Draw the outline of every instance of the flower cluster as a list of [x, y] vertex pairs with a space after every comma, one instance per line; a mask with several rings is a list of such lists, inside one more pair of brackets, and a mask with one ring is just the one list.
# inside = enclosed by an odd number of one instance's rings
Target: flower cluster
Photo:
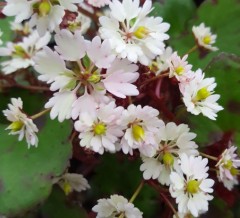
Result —
[[[214, 180], [209, 178], [208, 169], [208, 159], [199, 155], [198, 146], [194, 141], [196, 134], [191, 131], [188, 125], [171, 118], [165, 117], [161, 107], [154, 103], [155, 99], [148, 101], [144, 91], [151, 88], [150, 83], [157, 80], [159, 88], [164, 81], [163, 77], [174, 83], [179, 90], [180, 102], [186, 106], [186, 110], [195, 115], [202, 114], [212, 120], [216, 120], [218, 112], [224, 109], [218, 103], [220, 95], [215, 93], [216, 83], [214, 78], [207, 78], [201, 69], [193, 70], [194, 66], [187, 61], [189, 52], [181, 57], [166, 42], [169, 38], [167, 32], [171, 26], [160, 17], [151, 16], [152, 6], [152, 1], [148, 0], [141, 4], [139, 0], [99, 0], [87, 0], [84, 4], [82, 0], [7, 0], [2, 12], [7, 16], [15, 16], [15, 21], [11, 23], [11, 28], [21, 36], [18, 40], [4, 44], [0, 41], [0, 56], [8, 57], [1, 64], [4, 77], [15, 76], [15, 72], [30, 68], [34, 71], [32, 77], [41, 84], [47, 83], [49, 100], [44, 104], [45, 110], [36, 115], [29, 116], [23, 112], [23, 101], [19, 98], [12, 98], [8, 108], [2, 112], [11, 123], [7, 128], [12, 135], [18, 135], [19, 141], [25, 137], [29, 147], [38, 145], [37, 126], [33, 123], [34, 119], [49, 111], [51, 119], [56, 119], [60, 122], [67, 120], [72, 120], [73, 126], [73, 136], [78, 135], [75, 141], [87, 152], [89, 151], [101, 154], [105, 152], [120, 153], [141, 159], [140, 169], [144, 180], [151, 180], [165, 188], [176, 201], [179, 216], [190, 214], [197, 217], [208, 210], [209, 201], [213, 199], [212, 195]], [[132, 201], [116, 194], [107, 199], [98, 199], [98, 204], [92, 208], [99, 218], [118, 217], [141, 218], [144, 214], [133, 205]], [[239, 173], [240, 162], [236, 154], [236, 147], [230, 147], [221, 154], [216, 165], [218, 179], [230, 191], [238, 182], [237, 177]], [[52, 182], [58, 183], [67, 196], [74, 190], [79, 192], [90, 188], [88, 182], [81, 174], [65, 173]], [[210, 29], [202, 23], [192, 29], [197, 44], [190, 51], [197, 49], [208, 51], [216, 51], [215, 42], [217, 36], [212, 34]], [[96, 22], [96, 35], [92, 33], [92, 22]], [[98, 9], [108, 5], [110, 9], [106, 12]], [[160, 102], [167, 105], [169, 102]]]

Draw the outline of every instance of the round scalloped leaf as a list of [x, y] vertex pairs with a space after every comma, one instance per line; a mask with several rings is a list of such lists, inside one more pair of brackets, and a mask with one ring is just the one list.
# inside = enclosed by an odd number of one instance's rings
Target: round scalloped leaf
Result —
[[42, 202], [44, 200], [49, 196], [52, 186], [52, 178], [53, 178], [62, 174], [68, 165], [68, 161], [71, 156], [71, 147], [68, 141], [68, 137], [70, 129], [70, 122], [65, 122], [60, 124], [56, 121], [48, 120], [44, 123], [44, 127], [39, 131], [39, 144], [37, 148], [32, 147], [28, 150], [26, 141], [18, 142], [17, 137], [16, 136], [8, 135], [8, 131], [4, 130], [7, 125], [0, 125], [1, 130], [0, 145], [0, 215], [13, 216], [21, 214]]
[[232, 53], [240, 56], [240, 27], [239, 22], [240, 6], [240, 2], [237, 0], [219, 0], [217, 1], [205, 0], [197, 10], [195, 17], [190, 21], [188, 23], [188, 27], [177, 36], [170, 38], [169, 43], [174, 49], [178, 51], [179, 55], [183, 55], [196, 44], [192, 32], [192, 27], [198, 25], [203, 22], [207, 26], [211, 28], [212, 33], [217, 35], [216, 43], [214, 46], [218, 47], [220, 51], [214, 52], [210, 52], [205, 56], [201, 56], [199, 52], [194, 52], [189, 55], [188, 60], [193, 66], [194, 71], [199, 67], [204, 68], [211, 60], [222, 52]]

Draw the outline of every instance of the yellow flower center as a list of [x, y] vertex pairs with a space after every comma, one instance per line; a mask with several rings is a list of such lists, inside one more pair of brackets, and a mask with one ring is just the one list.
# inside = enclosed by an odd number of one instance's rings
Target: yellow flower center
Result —
[[133, 125], [132, 127], [132, 131], [133, 137], [136, 141], [140, 141], [143, 140], [144, 136], [144, 129], [139, 125]]
[[95, 125], [93, 129], [95, 135], [104, 135], [106, 132], [106, 125], [102, 123], [99, 123]]
[[191, 180], [187, 183], [187, 187], [186, 188], [188, 193], [193, 194], [197, 193], [199, 190], [199, 188], [200, 182], [196, 180]]
[[204, 87], [199, 90], [198, 91], [195, 99], [196, 101], [200, 101], [205, 99], [211, 95], [211, 93], [206, 89], [208, 88]]
[[16, 132], [20, 130], [21, 130], [24, 125], [25, 124], [21, 121], [15, 121], [14, 123], [13, 121], [9, 127], [12, 131]]
[[182, 75], [184, 71], [184, 67], [180, 66], [176, 68], [175, 71], [178, 75]]
[[49, 14], [51, 10], [51, 3], [47, 0], [45, 0], [41, 2], [38, 7], [39, 15], [41, 16], [45, 16]]
[[147, 28], [143, 26], [139, 26], [135, 32], [134, 31], [134, 36], [139, 39], [141, 39], [146, 38], [149, 33], [148, 29]]
[[72, 192], [72, 188], [70, 184], [69, 183], [65, 181], [63, 185], [63, 190], [66, 196], [67, 195], [68, 195]]
[[172, 154], [167, 152], [167, 154], [166, 152], [163, 156], [163, 163], [167, 166], [172, 166], [174, 162], [174, 156]]
[[203, 39], [204, 44], [208, 44], [206, 45], [210, 44], [211, 40], [211, 37], [209, 36], [205, 36]]

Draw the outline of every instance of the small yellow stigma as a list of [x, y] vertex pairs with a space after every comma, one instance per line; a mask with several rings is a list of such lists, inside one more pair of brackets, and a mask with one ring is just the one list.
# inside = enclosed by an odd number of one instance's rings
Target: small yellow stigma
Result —
[[132, 131], [133, 137], [136, 141], [140, 141], [143, 140], [144, 136], [144, 129], [139, 125], [133, 125], [132, 127]]
[[149, 69], [154, 72], [155, 72], [159, 70], [158, 65], [159, 64], [155, 61], [151, 61], [153, 62], [149, 65]]
[[231, 167], [230, 172], [232, 175], [233, 176], [237, 176], [239, 173], [238, 169], [234, 167]]
[[205, 36], [203, 39], [204, 44], [208, 44], [207, 45], [211, 43], [211, 37], [209, 36]]
[[70, 184], [69, 183], [65, 181], [63, 185], [63, 190], [66, 196], [67, 195], [68, 195], [72, 192], [72, 188]]
[[24, 124], [22, 121], [15, 121], [14, 123], [13, 121], [9, 127], [13, 132], [17, 132], [17, 131], [21, 130]]
[[28, 58], [28, 55], [24, 49], [24, 48], [19, 45], [14, 45], [14, 49], [13, 56], [15, 56], [23, 58]]
[[232, 166], [232, 161], [231, 160], [227, 160], [224, 164], [224, 168], [225, 168], [229, 170], [231, 170]]
[[211, 95], [211, 93], [206, 89], [208, 88], [204, 87], [199, 90], [198, 91], [195, 99], [196, 101], [200, 101], [205, 99]]
[[73, 32], [80, 28], [81, 25], [80, 22], [68, 22], [68, 29]]
[[93, 129], [95, 135], [102, 135], [106, 133], [106, 125], [102, 123], [99, 123], [95, 125]]
[[172, 154], [167, 152], [167, 154], [166, 152], [163, 156], [163, 163], [167, 166], [172, 166], [174, 162], [174, 156]]
[[184, 72], [184, 67], [180, 66], [176, 68], [175, 71], [177, 74], [178, 75], [182, 75]]
[[146, 27], [142, 26], [138, 27], [138, 29], [134, 32], [134, 36], [139, 39], [142, 39], [146, 37], [149, 33], [148, 29]]
[[195, 180], [191, 180], [187, 183], [187, 187], [186, 188], [188, 193], [193, 194], [197, 193], [199, 190], [199, 188], [200, 182]]
[[91, 82], [95, 84], [99, 82], [101, 79], [100, 75], [98, 74], [94, 74], [90, 76], [87, 80], [89, 82]]
[[41, 16], [45, 16], [49, 14], [51, 10], [51, 3], [47, 0], [45, 0], [41, 2], [38, 7], [39, 15]]

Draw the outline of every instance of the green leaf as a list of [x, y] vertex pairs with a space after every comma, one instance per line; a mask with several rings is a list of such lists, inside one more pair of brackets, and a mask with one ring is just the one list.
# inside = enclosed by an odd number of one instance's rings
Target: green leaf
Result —
[[195, 41], [192, 32], [192, 27], [198, 25], [203, 22], [205, 25], [211, 27], [212, 33], [217, 35], [216, 43], [214, 46], [218, 47], [220, 51], [214, 52], [210, 52], [204, 57], [200, 57], [199, 52], [195, 52], [190, 54], [188, 59], [189, 63], [193, 64], [193, 69], [195, 70], [200, 67], [204, 69], [204, 68], [211, 60], [222, 52], [233, 53], [240, 56], [240, 27], [239, 22], [240, 6], [240, 2], [237, 0], [222, 0], [214, 1], [208, 0], [204, 1], [198, 9], [196, 13], [195, 19], [190, 21], [188, 27], [177, 36], [171, 37], [169, 41], [170, 45], [177, 51], [178, 51], [179, 55], [183, 55], [187, 53], [187, 51], [195, 45]]
[[168, 30], [168, 34], [172, 37], [174, 35], [178, 34], [183, 31], [184, 31], [189, 20], [194, 15], [196, 8], [194, 2], [191, 0], [180, 0], [182, 1], [176, 0], [167, 0], [162, 4], [157, 2], [153, 4], [154, 9], [151, 13], [150, 15], [155, 16], [160, 16], [162, 17], [164, 22], [168, 22], [171, 26], [169, 32]]
[[33, 147], [28, 149], [25, 141], [18, 142], [17, 137], [8, 135], [8, 131], [4, 130], [6, 125], [0, 125], [1, 130], [0, 145], [0, 205], [0, 210], [1, 214], [8, 216], [18, 215], [30, 209], [46, 199], [51, 191], [53, 178], [62, 174], [68, 165], [68, 161], [71, 156], [71, 147], [68, 141], [68, 137], [70, 126], [70, 122], [65, 122], [61, 124], [57, 121], [53, 121], [48, 119], [45, 121], [41, 119], [41, 123], [45, 126], [39, 131], [39, 144], [37, 148]]
[[10, 28], [10, 22], [14, 20], [13, 19], [12, 17], [6, 17], [8, 18], [0, 19], [0, 29], [3, 33], [3, 36], [2, 34], [1, 38], [4, 44], [7, 42], [12, 40], [13, 38], [13, 33], [11, 29]]

